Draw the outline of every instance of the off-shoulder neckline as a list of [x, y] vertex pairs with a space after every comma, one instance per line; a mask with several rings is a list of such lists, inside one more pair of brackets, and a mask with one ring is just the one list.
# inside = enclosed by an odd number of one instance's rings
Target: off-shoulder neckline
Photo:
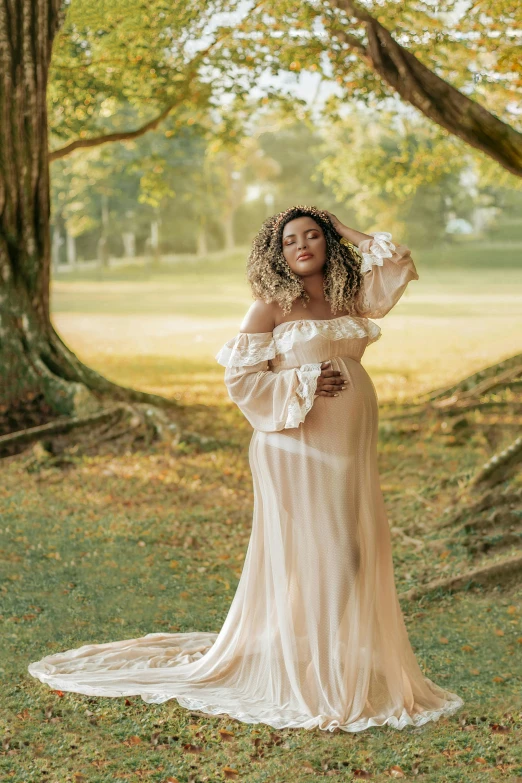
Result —
[[285, 326], [292, 325], [299, 323], [312, 322], [317, 322], [321, 323], [326, 322], [337, 321], [342, 319], [349, 318], [353, 320], [360, 320], [356, 316], [345, 314], [346, 315], [338, 316], [333, 318], [325, 319], [299, 319], [283, 322], [275, 326], [272, 333], [276, 333], [274, 332], [281, 327]]
[[253, 335], [253, 334], [270, 335], [274, 334], [280, 327], [288, 326], [301, 323], [326, 323], [341, 320], [347, 318], [354, 320], [368, 320], [368, 319], [347, 314], [327, 319], [299, 319], [283, 322], [275, 326], [272, 332], [269, 331], [256, 333], [239, 331], [238, 334]]

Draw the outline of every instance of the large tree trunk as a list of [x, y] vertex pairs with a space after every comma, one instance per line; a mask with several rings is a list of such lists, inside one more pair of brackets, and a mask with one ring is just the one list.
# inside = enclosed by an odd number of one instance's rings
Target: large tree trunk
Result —
[[49, 294], [51, 251], [49, 226], [50, 210], [46, 89], [53, 39], [60, 25], [62, 0], [0, 0], [0, 285], [0, 414], [0, 433], [39, 423], [58, 414], [84, 413], [96, 409], [103, 394], [111, 394], [113, 398], [158, 401], [155, 396], [123, 389], [82, 364], [57, 335], [50, 321]]
[[63, 412], [71, 408], [65, 386], [46, 360], [50, 350], [49, 286], [50, 262], [48, 141], [47, 134], [46, 86], [53, 39], [60, 22], [60, 0], [1, 0], [0, 5], [0, 268], [2, 283], [0, 338], [0, 401], [6, 405], [40, 392], [52, 408], [62, 393], [61, 402], [55, 407]]

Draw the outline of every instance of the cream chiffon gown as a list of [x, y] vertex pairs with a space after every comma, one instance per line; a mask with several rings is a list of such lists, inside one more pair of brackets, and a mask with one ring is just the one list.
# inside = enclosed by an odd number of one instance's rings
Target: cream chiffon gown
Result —
[[[382, 317], [393, 307], [417, 272], [407, 246], [393, 246], [390, 233], [378, 232], [360, 246], [367, 308], [357, 317], [345, 316], [329, 319], [303, 319], [283, 323], [268, 333], [238, 333], [223, 346], [215, 358], [224, 366], [228, 393], [254, 428], [248, 452], [254, 487], [253, 525], [241, 576], [226, 619], [219, 632], [151, 633], [141, 638], [85, 646], [49, 656], [28, 666], [30, 674], [57, 690], [112, 697], [139, 695], [145, 702], [158, 704], [174, 698], [183, 707], [214, 715], [224, 713], [244, 723], [264, 723], [277, 729], [288, 728], [357, 731], [387, 724], [398, 730], [452, 714], [465, 703], [458, 695], [443, 689], [423, 675], [409, 641], [395, 587], [389, 526], [380, 486], [377, 463], [378, 405], [374, 385], [360, 361], [367, 345], [380, 338], [380, 328], [367, 317]], [[336, 397], [314, 396], [321, 362], [327, 360], [347, 378], [347, 388]]]

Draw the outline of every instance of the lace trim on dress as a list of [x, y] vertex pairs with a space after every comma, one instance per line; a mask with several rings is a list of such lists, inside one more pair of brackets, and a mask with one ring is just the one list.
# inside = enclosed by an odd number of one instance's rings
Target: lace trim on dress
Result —
[[[369, 337], [368, 344], [376, 341], [381, 335], [381, 328], [376, 324], [365, 317], [341, 316], [333, 319], [323, 320], [304, 319], [293, 322], [281, 323], [274, 331], [274, 337], [277, 347], [277, 353], [284, 353], [290, 350], [295, 343], [310, 340], [318, 335], [322, 336], [330, 340], [364, 338]], [[288, 324], [292, 324], [289, 329], [279, 333], [275, 331]]]
[[262, 361], [266, 361], [275, 357], [277, 352], [275, 343], [272, 332], [260, 333], [250, 333], [240, 332], [224, 344], [215, 357], [218, 363], [226, 367], [237, 367], [254, 365]]
[[251, 712], [239, 709], [225, 709], [217, 705], [213, 705], [202, 700], [185, 697], [166, 697], [162, 694], [147, 696], [142, 695], [142, 699], [148, 703], [161, 703], [170, 698], [174, 698], [184, 708], [195, 710], [211, 715], [225, 714], [246, 723], [264, 723], [278, 729], [289, 728], [318, 729], [332, 732], [337, 729], [351, 733], [360, 732], [375, 726], [383, 726], [388, 725], [396, 729], [401, 730], [408, 726], [419, 727], [431, 721], [437, 721], [442, 717], [450, 716], [460, 709], [465, 703], [457, 694], [445, 691], [447, 701], [440, 709], [426, 710], [411, 715], [404, 707], [400, 716], [393, 715], [381, 718], [362, 718], [355, 721], [342, 723], [337, 719], [330, 716], [320, 715], [315, 717], [299, 714], [293, 711], [289, 711], [283, 716], [279, 707], [267, 705], [265, 709], [256, 709]]
[[276, 327], [273, 332], [252, 333], [240, 332], [224, 344], [215, 357], [216, 361], [223, 366], [228, 367], [248, 366], [272, 359], [291, 350], [295, 343], [310, 340], [319, 335], [331, 340], [345, 339], [368, 338], [369, 345], [381, 337], [381, 330], [378, 325], [366, 318], [346, 315], [331, 319], [302, 319], [294, 321], [284, 322]]
[[321, 372], [321, 363], [307, 363], [296, 369], [297, 374], [300, 382], [296, 390], [296, 396], [293, 396], [288, 406], [287, 419], [285, 423], [285, 429], [297, 427], [304, 421], [307, 414], [313, 405], [317, 384], [317, 380]]
[[373, 265], [383, 266], [383, 260], [386, 258], [391, 258], [396, 249], [395, 245], [391, 242], [392, 237], [391, 233], [385, 232], [370, 232], [373, 240], [363, 240], [359, 247], [359, 251], [362, 256], [361, 271], [363, 274], [371, 269]]

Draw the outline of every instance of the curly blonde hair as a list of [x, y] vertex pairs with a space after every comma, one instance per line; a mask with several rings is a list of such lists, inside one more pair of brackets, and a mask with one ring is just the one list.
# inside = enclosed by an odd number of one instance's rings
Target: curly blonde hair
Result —
[[282, 236], [285, 225], [291, 220], [305, 216], [311, 217], [322, 229], [326, 242], [326, 260], [323, 270], [323, 286], [325, 298], [330, 304], [333, 314], [340, 310], [347, 310], [350, 315], [358, 312], [359, 295], [362, 289], [361, 258], [353, 245], [340, 244], [341, 237], [336, 231], [330, 218], [326, 212], [313, 206], [298, 205], [272, 216], [265, 220], [253, 241], [247, 264], [247, 275], [254, 297], [269, 303], [274, 301], [278, 303], [284, 314], [288, 314], [295, 299], [301, 298], [305, 308], [310, 298], [304, 287], [302, 278], [291, 269], [283, 255]]

